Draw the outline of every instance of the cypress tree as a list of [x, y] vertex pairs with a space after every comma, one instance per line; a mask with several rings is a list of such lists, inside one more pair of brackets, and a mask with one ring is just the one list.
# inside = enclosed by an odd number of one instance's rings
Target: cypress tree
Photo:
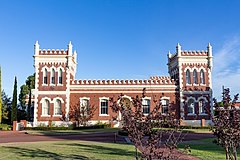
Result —
[[11, 119], [11, 123], [13, 123], [13, 121], [17, 121], [17, 79], [15, 76], [14, 88], [13, 92], [12, 107]]
[[3, 113], [2, 102], [2, 82], [1, 69], [1, 65], [0, 68], [0, 123], [2, 123], [2, 118], [3, 116], [2, 117]]

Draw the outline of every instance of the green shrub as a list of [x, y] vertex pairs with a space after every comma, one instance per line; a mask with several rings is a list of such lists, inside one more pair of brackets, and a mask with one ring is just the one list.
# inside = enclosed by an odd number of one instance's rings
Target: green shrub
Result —
[[7, 124], [0, 124], [0, 130], [12, 130], [12, 126]]
[[44, 124], [41, 125], [41, 124], [37, 127], [26, 127], [23, 129], [28, 130], [38, 130], [42, 131], [57, 130], [75, 130], [90, 129], [97, 129], [104, 128], [108, 128], [111, 126], [108, 124], [104, 124], [98, 125], [100, 124], [90, 126], [86, 126], [76, 127], [73, 125], [69, 125], [69, 127], [61, 126], [57, 127], [53, 126], [49, 126], [49, 127]]

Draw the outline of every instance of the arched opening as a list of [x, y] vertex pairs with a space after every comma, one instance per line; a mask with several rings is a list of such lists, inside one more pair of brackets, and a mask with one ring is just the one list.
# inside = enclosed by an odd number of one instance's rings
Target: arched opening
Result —
[[186, 74], [186, 84], [191, 84], [191, 80], [190, 73], [189, 69], [187, 69]]

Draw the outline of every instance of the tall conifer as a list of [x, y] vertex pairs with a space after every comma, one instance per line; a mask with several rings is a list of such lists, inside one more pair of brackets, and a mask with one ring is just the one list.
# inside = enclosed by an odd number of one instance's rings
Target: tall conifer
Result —
[[1, 65], [0, 68], [0, 123], [2, 123], [2, 118], [3, 116], [2, 117], [3, 113], [2, 102], [2, 82], [1, 69]]
[[11, 122], [16, 121], [17, 121], [17, 79], [15, 76], [14, 88], [13, 93], [12, 106], [11, 121]]

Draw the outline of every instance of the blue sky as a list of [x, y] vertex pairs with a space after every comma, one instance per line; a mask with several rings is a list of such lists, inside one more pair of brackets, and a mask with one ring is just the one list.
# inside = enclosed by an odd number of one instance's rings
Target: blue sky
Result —
[[214, 65], [213, 82], [214, 96], [220, 97], [221, 87], [223, 84], [227, 87], [231, 88], [232, 93], [239, 92], [240, 85], [239, 81], [240, 77], [240, 32], [240, 10], [239, 12], [240, 1], [234, 0], [231, 1], [211, 0], [143, 0], [53, 0], [49, 1], [45, 0], [38, 1], [26, 0], [22, 1], [0, 0], [0, 65], [2, 66], [3, 80], [3, 88], [10, 97], [12, 95], [14, 76], [17, 76], [19, 87], [25, 82], [26, 77], [34, 72], [33, 63], [33, 46], [36, 40], [38, 40], [41, 48], [66, 49], [69, 41], [71, 41], [78, 54], [78, 58], [77, 79], [146, 79], [153, 75], [167, 75], [167, 54], [168, 50], [174, 53], [176, 44], [179, 42], [184, 50], [205, 50], [209, 41], [213, 45]]

